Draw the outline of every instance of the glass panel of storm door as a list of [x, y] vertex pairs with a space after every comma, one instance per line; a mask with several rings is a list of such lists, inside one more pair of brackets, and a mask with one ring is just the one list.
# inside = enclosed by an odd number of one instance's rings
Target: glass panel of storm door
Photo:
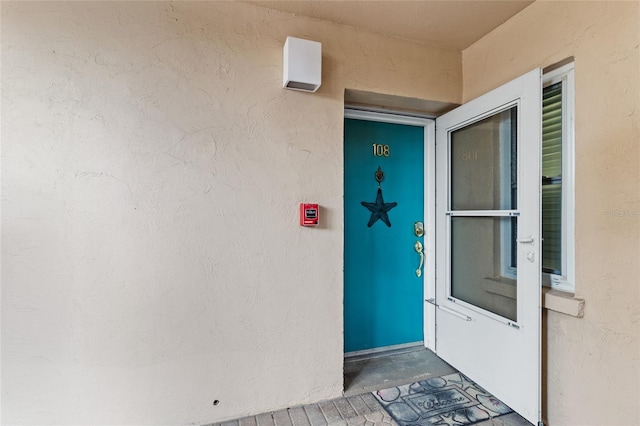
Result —
[[470, 217], [460, 216], [451, 218], [451, 296], [513, 321], [517, 321], [517, 282], [515, 278], [507, 278], [508, 266], [505, 260], [510, 258], [514, 242], [511, 238], [511, 220], [517, 218], [505, 217]]
[[451, 210], [507, 210], [516, 209], [517, 177], [517, 107], [515, 106], [450, 133], [451, 188]]

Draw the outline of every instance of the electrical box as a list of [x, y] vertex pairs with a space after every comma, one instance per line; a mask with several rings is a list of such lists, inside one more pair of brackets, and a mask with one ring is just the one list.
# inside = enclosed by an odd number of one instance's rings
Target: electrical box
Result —
[[309, 92], [316, 92], [321, 84], [321, 69], [322, 65], [321, 50], [321, 43], [319, 42], [291, 37], [287, 37], [284, 47], [283, 56], [283, 88]]
[[300, 226], [317, 226], [319, 223], [319, 208], [318, 204], [306, 203], [300, 203]]

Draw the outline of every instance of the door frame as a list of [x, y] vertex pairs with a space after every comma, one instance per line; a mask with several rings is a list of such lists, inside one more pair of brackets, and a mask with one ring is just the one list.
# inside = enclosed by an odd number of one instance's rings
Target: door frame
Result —
[[[435, 319], [435, 306], [425, 301], [429, 299], [435, 299], [435, 253], [436, 232], [435, 221], [436, 214], [435, 193], [436, 189], [435, 180], [436, 176], [435, 165], [435, 118], [411, 116], [393, 112], [385, 113], [352, 108], [345, 105], [343, 123], [345, 119], [353, 119], [424, 127], [424, 207], [424, 250], [425, 258], [423, 268], [423, 342], [425, 347], [435, 352], [435, 338], [436, 334]], [[343, 242], [345, 238], [344, 225], [343, 227]], [[343, 175], [344, 173], [344, 158], [343, 160]], [[343, 195], [343, 210], [345, 201]], [[343, 274], [343, 289], [344, 287], [344, 272]], [[343, 150], [345, 141], [343, 136]]]

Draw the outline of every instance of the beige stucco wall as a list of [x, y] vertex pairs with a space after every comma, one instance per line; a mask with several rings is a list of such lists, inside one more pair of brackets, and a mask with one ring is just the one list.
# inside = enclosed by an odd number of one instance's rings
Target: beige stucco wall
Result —
[[[2, 2], [2, 424], [171, 424], [206, 423], [338, 396], [342, 390], [342, 150], [343, 96], [345, 88], [446, 102], [461, 101], [461, 54], [242, 4], [222, 2]], [[323, 85], [316, 95], [282, 90], [282, 48], [287, 35], [317, 40], [323, 44]], [[320, 202], [322, 227], [306, 230], [297, 225], [297, 208], [300, 201]]]
[[640, 425], [640, 199], [640, 2], [554, 2], [538, 1], [463, 52], [464, 100], [469, 100], [535, 67], [545, 67], [570, 56], [575, 56], [576, 113], [576, 296], [586, 299], [585, 316], [581, 319], [553, 312], [545, 314], [546, 376], [545, 413], [550, 425]]

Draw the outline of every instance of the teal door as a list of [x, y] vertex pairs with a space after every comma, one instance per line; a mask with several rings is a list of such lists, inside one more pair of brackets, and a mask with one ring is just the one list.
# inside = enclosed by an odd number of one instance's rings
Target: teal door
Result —
[[346, 353], [406, 344], [423, 340], [423, 278], [420, 249], [423, 239], [415, 224], [424, 222], [424, 127], [347, 118], [344, 125], [344, 195], [345, 240], [344, 267], [344, 348]]

